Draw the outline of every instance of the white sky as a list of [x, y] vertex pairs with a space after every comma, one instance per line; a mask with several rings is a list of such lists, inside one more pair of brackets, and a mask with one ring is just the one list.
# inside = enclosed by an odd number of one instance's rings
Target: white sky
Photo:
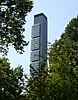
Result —
[[[78, 0], [34, 0], [34, 6], [31, 12], [30, 12], [26, 18], [27, 22], [25, 26], [25, 30], [27, 31], [24, 32], [26, 37], [26, 40], [31, 42], [31, 26], [33, 25], [34, 19], [34, 15], [42, 12], [47, 16], [48, 20], [48, 41], [52, 43], [57, 39], [59, 39], [61, 34], [63, 33], [66, 26], [69, 21], [73, 18], [77, 16], [78, 12]], [[18, 54], [13, 48], [10, 48], [10, 50], [8, 54], [8, 57], [10, 61], [12, 67], [16, 67], [18, 65], [22, 65], [24, 69], [24, 71], [27, 75], [29, 72], [30, 56], [30, 42], [29, 44], [25, 49], [25, 53], [22, 55]]]

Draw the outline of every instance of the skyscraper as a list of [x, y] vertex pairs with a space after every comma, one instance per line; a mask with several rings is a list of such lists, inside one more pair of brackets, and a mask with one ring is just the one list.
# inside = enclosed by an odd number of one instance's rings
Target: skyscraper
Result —
[[41, 63], [44, 61], [46, 61], [47, 53], [47, 18], [43, 13], [39, 13], [41, 14], [34, 15], [34, 25], [32, 26], [31, 41], [31, 55], [30, 62], [31, 60], [31, 65], [36, 68], [40, 66], [40, 62]]

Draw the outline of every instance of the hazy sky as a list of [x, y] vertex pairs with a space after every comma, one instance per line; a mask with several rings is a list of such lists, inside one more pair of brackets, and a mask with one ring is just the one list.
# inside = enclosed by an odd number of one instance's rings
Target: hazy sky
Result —
[[[25, 30], [27, 31], [24, 32], [26, 37], [26, 40], [31, 42], [31, 26], [33, 25], [34, 19], [34, 15], [39, 13], [43, 13], [42, 12], [47, 16], [48, 20], [48, 41], [52, 43], [57, 39], [59, 39], [61, 34], [63, 33], [66, 26], [72, 18], [76, 17], [78, 13], [78, 0], [34, 0], [34, 6], [31, 12], [30, 12], [26, 18], [27, 22], [25, 26]], [[29, 44], [25, 49], [25, 53], [22, 55], [18, 54], [13, 48], [11, 48], [9, 54], [8, 52], [8, 57], [11, 63], [11, 65], [12, 67], [16, 67], [18, 65], [22, 65], [24, 69], [24, 71], [26, 74], [29, 73], [30, 56], [30, 45], [32, 43], [29, 43]]]

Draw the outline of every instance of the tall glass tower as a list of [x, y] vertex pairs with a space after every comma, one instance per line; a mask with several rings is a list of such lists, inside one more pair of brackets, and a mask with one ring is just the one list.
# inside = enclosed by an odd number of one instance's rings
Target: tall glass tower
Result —
[[30, 56], [31, 65], [36, 68], [40, 66], [40, 62], [41, 63], [44, 61], [46, 61], [47, 53], [47, 18], [43, 13], [39, 13], [41, 14], [34, 15], [34, 25], [32, 26], [31, 41], [31, 58]]

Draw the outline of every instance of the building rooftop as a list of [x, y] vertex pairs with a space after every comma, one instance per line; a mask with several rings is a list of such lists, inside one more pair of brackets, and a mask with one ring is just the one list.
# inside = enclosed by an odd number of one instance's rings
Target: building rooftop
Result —
[[44, 13], [40, 13], [35, 15], [34, 16], [34, 17], [43, 16], [46, 18], [47, 18]]

